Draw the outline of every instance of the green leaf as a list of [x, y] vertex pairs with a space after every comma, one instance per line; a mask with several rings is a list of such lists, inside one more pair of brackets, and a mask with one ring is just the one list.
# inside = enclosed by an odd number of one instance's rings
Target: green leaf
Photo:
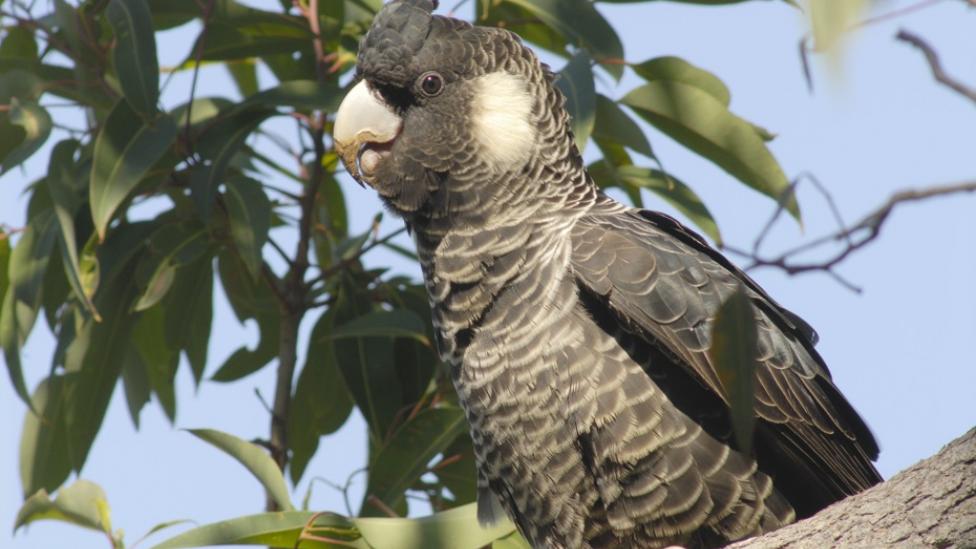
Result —
[[75, 216], [81, 205], [81, 197], [84, 187], [74, 161], [73, 155], [81, 143], [69, 138], [58, 143], [51, 152], [46, 180], [47, 189], [50, 194], [57, 222], [60, 228], [59, 241], [65, 273], [69, 283], [76, 297], [98, 322], [101, 318], [91, 299], [96, 289], [89, 284], [89, 277], [82, 269], [77, 248], [77, 241], [75, 229]]
[[227, 183], [224, 198], [229, 219], [231, 237], [240, 256], [252, 277], [256, 279], [260, 276], [263, 260], [262, 249], [267, 239], [271, 221], [271, 204], [260, 183], [252, 179], [241, 176], [230, 179]]
[[196, 260], [207, 251], [209, 244], [206, 228], [196, 221], [180, 222], [169, 222], [162, 225], [153, 234], [149, 240], [147, 248], [148, 252], [143, 258], [136, 272], [135, 282], [143, 291], [132, 309], [136, 311], [142, 311], [156, 304], [166, 295], [175, 279], [177, 269]]
[[[778, 201], [790, 188], [785, 174], [752, 125], [730, 112], [712, 96], [696, 87], [679, 82], [662, 80], [646, 84], [628, 93], [621, 102], [633, 108], [650, 123], [690, 149], [710, 160], [747, 185]], [[801, 215], [795, 197], [791, 196], [786, 203], [787, 210], [799, 221]]]
[[279, 331], [278, 326], [280, 316], [276, 313], [261, 314], [256, 317], [260, 331], [260, 338], [257, 348], [253, 350], [248, 349], [246, 345], [239, 348], [221, 365], [210, 379], [216, 382], [232, 382], [247, 376], [257, 371], [266, 365], [277, 356]]
[[597, 94], [595, 104], [596, 114], [592, 134], [594, 140], [607, 140], [629, 148], [650, 158], [655, 158], [653, 151], [642, 129], [618, 104], [601, 94]]
[[709, 357], [714, 364], [731, 410], [732, 427], [738, 450], [747, 455], [751, 453], [755, 418], [754, 403], [755, 371], [758, 358], [758, 348], [755, 312], [745, 288], [741, 285], [727, 298], [718, 311], [712, 329], [712, 345], [709, 350]]
[[10, 283], [8, 273], [11, 253], [10, 236], [0, 226], [0, 309], [1, 311]]
[[[334, 340], [335, 352], [341, 374], [370, 428], [373, 436], [381, 440], [386, 436], [403, 404], [399, 398], [401, 393], [394, 353], [394, 340], [389, 337], [351, 337]], [[336, 306], [336, 324], [341, 325], [372, 312], [374, 307], [369, 295], [347, 275], [342, 281]]]
[[639, 188], [647, 189], [661, 197], [683, 214], [718, 244], [722, 242], [720, 231], [711, 213], [693, 190], [680, 180], [660, 170], [629, 165], [613, 167], [600, 160], [587, 168], [590, 174], [602, 187], [609, 179], [621, 185], [629, 185]]
[[[362, 518], [350, 520], [335, 514], [298, 511], [259, 514], [241, 517], [196, 528], [156, 545], [152, 549], [174, 549], [215, 545], [262, 545], [285, 548], [320, 548], [340, 546], [357, 548], [408, 549], [478, 549], [510, 535], [516, 528], [507, 519], [490, 528], [481, 528], [477, 521], [475, 503], [458, 508], [417, 519], [393, 518]], [[299, 538], [304, 530], [308, 535], [336, 540], [332, 545], [310, 537]]]
[[20, 349], [31, 331], [41, 304], [44, 278], [57, 236], [57, 228], [52, 211], [45, 209], [29, 218], [28, 224], [10, 255], [8, 270], [9, 284], [0, 315], [0, 344], [3, 348], [9, 376], [16, 392], [26, 404], [30, 402], [20, 362]]
[[305, 110], [317, 109], [332, 112], [336, 111], [345, 94], [342, 89], [331, 83], [322, 84], [313, 80], [292, 80], [281, 83], [277, 86], [247, 97], [241, 105], [248, 106], [255, 105], [269, 107], [281, 107], [285, 106]]
[[18, 512], [15, 522], [15, 530], [38, 520], [59, 520], [112, 535], [107, 498], [102, 488], [96, 484], [86, 480], [78, 480], [71, 485], [60, 490], [53, 502], [45, 490], [40, 490], [27, 499]]
[[164, 116], [158, 118], [149, 124], [144, 124], [126, 100], [119, 100], [105, 122], [95, 142], [89, 197], [93, 221], [100, 239], [104, 240], [108, 225], [119, 206], [123, 203], [139, 182], [172, 145], [178, 132], [178, 127], [171, 118]]
[[227, 62], [223, 64], [234, 81], [239, 93], [243, 97], [248, 97], [258, 92], [258, 88], [257, 65], [254, 59], [241, 59], [243, 60]]
[[437, 465], [433, 471], [439, 480], [454, 496], [454, 505], [475, 502], [477, 497], [476, 476], [476, 466], [473, 447], [471, 440], [467, 433], [462, 433], [442, 452], [444, 460]]
[[37, 61], [37, 56], [38, 52], [37, 43], [34, 37], [34, 32], [27, 26], [13, 26], [5, 28], [6, 35], [0, 45], [0, 59], [15, 59], [27, 61], [33, 63]]
[[672, 56], [665, 56], [651, 59], [631, 66], [635, 73], [649, 82], [661, 81], [670, 82], [678, 82], [698, 88], [707, 93], [724, 106], [729, 107], [731, 99], [730, 93], [726, 85], [717, 76], [694, 65], [681, 58]]
[[165, 336], [167, 316], [181, 316], [181, 310], [177, 307], [170, 308], [154, 307], [141, 314], [135, 325], [131, 338], [135, 349], [129, 355], [126, 366], [141, 370], [144, 374], [150, 389], [156, 394], [158, 402], [169, 420], [173, 423], [176, 413], [175, 378], [179, 363], [179, 348], [168, 345]]
[[229, 434], [209, 429], [190, 429], [190, 433], [220, 449], [235, 459], [247, 468], [262, 485], [282, 510], [289, 511], [294, 510], [284, 478], [278, 466], [265, 450], [256, 445]]
[[157, 111], [159, 80], [159, 70], [152, 19], [146, 0], [110, 0], [105, 14], [115, 33], [116, 41], [113, 51], [113, 58], [123, 92], [128, 103], [147, 120], [154, 118]]
[[212, 257], [206, 256], [177, 271], [175, 280], [163, 303], [166, 312], [165, 319], [165, 340], [167, 347], [175, 349], [183, 349], [189, 362], [195, 383], [199, 384], [203, 376], [206, 365], [213, 318], [213, 298], [214, 278]]
[[477, 506], [473, 503], [418, 519], [392, 518], [361, 518], [352, 520], [371, 547], [387, 549], [414, 549], [418, 548], [443, 549], [478, 549], [507, 536], [515, 530], [515, 526], [506, 519], [493, 526], [486, 528], [480, 527], [477, 520]]
[[[151, 387], [146, 365], [135, 349], [129, 349], [129, 355], [125, 361], [122, 372], [122, 377], [126, 402], [134, 427], [138, 430], [140, 425], [140, 414], [142, 409], [149, 401], [151, 397]], [[145, 321], [146, 316], [140, 319], [140, 323]], [[138, 335], [134, 335], [134, 339], [138, 339]]]
[[581, 153], [584, 149], [594, 125], [595, 119], [596, 97], [590, 55], [584, 50], [580, 50], [570, 60], [560, 73], [556, 85], [567, 99], [565, 106], [571, 117], [571, 122], [577, 147]]
[[0, 174], [4, 173], [17, 166], [34, 154], [43, 144], [51, 134], [52, 120], [47, 110], [33, 102], [27, 101], [21, 101], [16, 98], [11, 98], [8, 116], [11, 124], [23, 128], [24, 132], [24, 138], [18, 145], [5, 154]]
[[395, 508], [403, 503], [406, 490], [428, 471], [428, 463], [468, 428], [462, 411], [457, 407], [427, 408], [399, 427], [390, 440], [379, 451], [370, 464], [369, 479], [361, 511], [361, 516], [374, 516], [381, 514], [380, 510], [369, 502], [370, 495], [377, 498], [391, 508]]
[[309, 534], [343, 541], [341, 546], [363, 549], [371, 548], [362, 539], [356, 528], [347, 518], [331, 513], [316, 513], [304, 511], [290, 511], [250, 515], [197, 527], [156, 545], [151, 549], [173, 549], [219, 545], [260, 545], [282, 548], [323, 549], [336, 547], [336, 544], [327, 544], [311, 539], [298, 539], [307, 528]]
[[510, 534], [493, 542], [490, 549], [531, 549], [531, 545], [524, 539], [518, 531], [515, 531]]
[[332, 342], [327, 336], [332, 329], [334, 314], [331, 309], [319, 318], [310, 334], [305, 362], [299, 377], [292, 402], [287, 438], [292, 457], [288, 467], [293, 484], [298, 484], [308, 463], [317, 450], [320, 437], [334, 432], [342, 426], [351, 413], [354, 403], [338, 370]]
[[623, 74], [623, 47], [613, 27], [595, 8], [592, 2], [585, 0], [506, 0], [525, 9], [537, 17], [541, 22], [562, 34], [572, 44], [587, 49], [598, 62], [603, 64], [604, 69], [618, 80]]
[[219, 184], [223, 182], [226, 170], [234, 156], [241, 148], [248, 136], [265, 120], [276, 111], [262, 107], [238, 110], [214, 122], [197, 138], [199, 153], [210, 160], [210, 164], [194, 172], [191, 183], [193, 196], [201, 219], [209, 219]]
[[429, 346], [430, 342], [426, 334], [426, 327], [421, 319], [412, 311], [405, 309], [395, 309], [393, 310], [376, 310], [355, 318], [334, 328], [327, 336], [332, 339], [384, 336], [410, 338]]
[[33, 410], [29, 410], [25, 416], [20, 438], [19, 457], [19, 471], [24, 498], [39, 491], [54, 491], [69, 477], [72, 467], [65, 414], [65, 403], [70, 376], [53, 375], [39, 384], [30, 402]]
[[313, 38], [304, 19], [266, 12], [262, 12], [268, 15], [261, 20], [244, 21], [221, 18], [211, 22], [205, 35], [201, 34], [197, 41], [203, 40], [202, 60], [232, 60], [263, 56], [278, 53], [292, 53], [311, 48]]

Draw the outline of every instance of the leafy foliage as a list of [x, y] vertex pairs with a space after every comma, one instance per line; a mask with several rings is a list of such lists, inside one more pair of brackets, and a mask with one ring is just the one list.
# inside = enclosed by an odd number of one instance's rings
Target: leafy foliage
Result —
[[[64, 520], [105, 532], [114, 540], [104, 494], [87, 480], [62, 487], [72, 472], [81, 472], [119, 380], [134, 424], [152, 395], [172, 422], [178, 413], [173, 384], [180, 363], [189, 365], [194, 380], [231, 383], [276, 363], [279, 377], [268, 450], [211, 429], [192, 432], [249, 467], [284, 512], [235, 519], [191, 530], [157, 547], [244, 543], [291, 547], [300, 536], [310, 546], [454, 547], [525, 546], [508, 523], [487, 531], [474, 526], [474, 464], [464, 418], [436, 352], [423, 285], [364, 266], [363, 257], [380, 246], [413, 258], [412, 252], [374, 230], [349, 235], [349, 211], [329, 138], [330, 124], [353, 66], [356, 46], [381, 0], [279, 3], [262, 10], [230, 0], [115, 0], [74, 3], [58, 0], [29, 9], [19, 2], [0, 3], [0, 174], [15, 169], [55, 138], [45, 173], [31, 185], [26, 224], [16, 237], [0, 232], [0, 339], [11, 384], [30, 411], [23, 426], [20, 453], [24, 502], [16, 526], [42, 519]], [[675, 56], [628, 64], [620, 38], [592, 1], [478, 0], [475, 6], [476, 23], [509, 27], [536, 46], [565, 59], [559, 79], [580, 151], [592, 140], [603, 157], [589, 166], [599, 186], [620, 188], [640, 206], [643, 188], [666, 200], [716, 242], [721, 238], [715, 219], [690, 186], [661, 168], [638, 119], [642, 119], [776, 201], [788, 188], [785, 174], [765, 145], [771, 135], [729, 111], [731, 93], [718, 77]], [[349, 518], [292, 510], [282, 470], [297, 484], [324, 436], [343, 426], [355, 405], [369, 425], [368, 488], [361, 515], [407, 514], [407, 493], [426, 497], [437, 514], [427, 519]], [[197, 71], [206, 64], [225, 66], [241, 97], [200, 97], [190, 88], [175, 106], [162, 101], [156, 34], [194, 21], [201, 28], [189, 57], [167, 71]], [[239, 321], [255, 320], [261, 332], [256, 346], [243, 345], [221, 365], [207, 364], [214, 294], [219, 283]], [[20, 351], [41, 314], [58, 341], [48, 376], [31, 390], [26, 383]], [[604, 73], [617, 82], [628, 68], [646, 82], [615, 100], [597, 85]], [[82, 129], [55, 124], [49, 109], [65, 101], [87, 121]], [[314, 323], [304, 365], [297, 364], [298, 328], [305, 319]], [[291, 119], [302, 136], [297, 142], [276, 135], [271, 125]], [[298, 239], [294, 253], [288, 254], [275, 239], [285, 231]], [[733, 325], [742, 313], [729, 304], [720, 321]], [[267, 68], [274, 81], [258, 81], [258, 66]], [[790, 198], [786, 207], [798, 218], [800, 209]], [[730, 4], [736, 1], [701, 1], [697, 4]]]

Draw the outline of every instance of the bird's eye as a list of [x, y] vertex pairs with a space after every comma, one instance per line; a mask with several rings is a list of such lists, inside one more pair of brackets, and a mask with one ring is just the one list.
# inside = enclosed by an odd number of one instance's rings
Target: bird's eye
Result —
[[437, 72], [427, 72], [421, 76], [419, 80], [420, 84], [420, 89], [426, 96], [431, 97], [438, 95], [442, 91], [444, 82], [442, 77]]

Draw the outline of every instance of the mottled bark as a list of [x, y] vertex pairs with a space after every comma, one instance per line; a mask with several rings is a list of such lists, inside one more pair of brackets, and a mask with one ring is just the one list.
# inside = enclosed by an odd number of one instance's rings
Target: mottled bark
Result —
[[728, 547], [739, 549], [825, 549], [835, 547], [890, 547], [976, 549], [976, 427], [942, 449], [937, 455], [922, 461], [869, 490], [831, 506], [811, 518], [761, 537], [739, 542]]

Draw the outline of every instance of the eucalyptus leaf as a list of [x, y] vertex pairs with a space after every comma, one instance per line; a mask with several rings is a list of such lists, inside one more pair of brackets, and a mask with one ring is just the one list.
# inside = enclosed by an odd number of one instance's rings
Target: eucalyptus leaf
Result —
[[[790, 185], [781, 167], [751, 124], [733, 114], [711, 95], [694, 86], [677, 81], [662, 80], [649, 83], [630, 92], [621, 101], [632, 108], [654, 126], [695, 152], [710, 160], [747, 185], [778, 201], [786, 193], [790, 192]], [[799, 207], [794, 197], [790, 196], [784, 206], [798, 221], [800, 217]]]
[[113, 57], [123, 92], [128, 103], [148, 121], [156, 115], [159, 92], [159, 69], [156, 51], [156, 46], [151, 14], [146, 0], [110, 0], [106, 10], [107, 18], [115, 33], [116, 43], [113, 49]]
[[60, 490], [53, 501], [45, 490], [38, 491], [26, 500], [18, 512], [15, 522], [15, 529], [38, 520], [59, 520], [113, 535], [109, 518], [107, 498], [102, 488], [96, 484], [86, 480], [79, 480], [71, 485]]
[[565, 106], [571, 117], [571, 123], [578, 150], [583, 151], [593, 128], [595, 120], [596, 98], [595, 89], [590, 57], [586, 50], [580, 50], [570, 60], [560, 73], [556, 85], [567, 99]]
[[118, 208], [126, 199], [143, 177], [171, 146], [178, 132], [178, 127], [170, 117], [162, 116], [149, 123], [144, 123], [126, 100], [119, 100], [106, 120], [95, 142], [89, 197], [93, 221], [101, 240], [105, 238], [108, 225], [115, 215]]
[[467, 430], [464, 414], [460, 408], [446, 407], [425, 409], [399, 427], [388, 442], [384, 444], [370, 463], [369, 477], [361, 512], [361, 516], [376, 516], [382, 514], [381, 510], [370, 504], [370, 497], [377, 498], [389, 507], [394, 508], [401, 504], [406, 490], [426, 472], [430, 461]]
[[755, 381], [755, 371], [759, 356], [757, 336], [756, 315], [745, 288], [740, 285], [733, 294], [729, 296], [718, 310], [712, 329], [709, 357], [714, 365], [731, 410], [732, 427], [738, 451], [747, 455], [751, 454], [755, 419], [754, 401]]
[[294, 510], [285, 481], [276, 463], [264, 449], [256, 445], [229, 434], [210, 429], [190, 429], [190, 433], [220, 449], [245, 466], [251, 474], [255, 476], [281, 509], [288, 511]]

